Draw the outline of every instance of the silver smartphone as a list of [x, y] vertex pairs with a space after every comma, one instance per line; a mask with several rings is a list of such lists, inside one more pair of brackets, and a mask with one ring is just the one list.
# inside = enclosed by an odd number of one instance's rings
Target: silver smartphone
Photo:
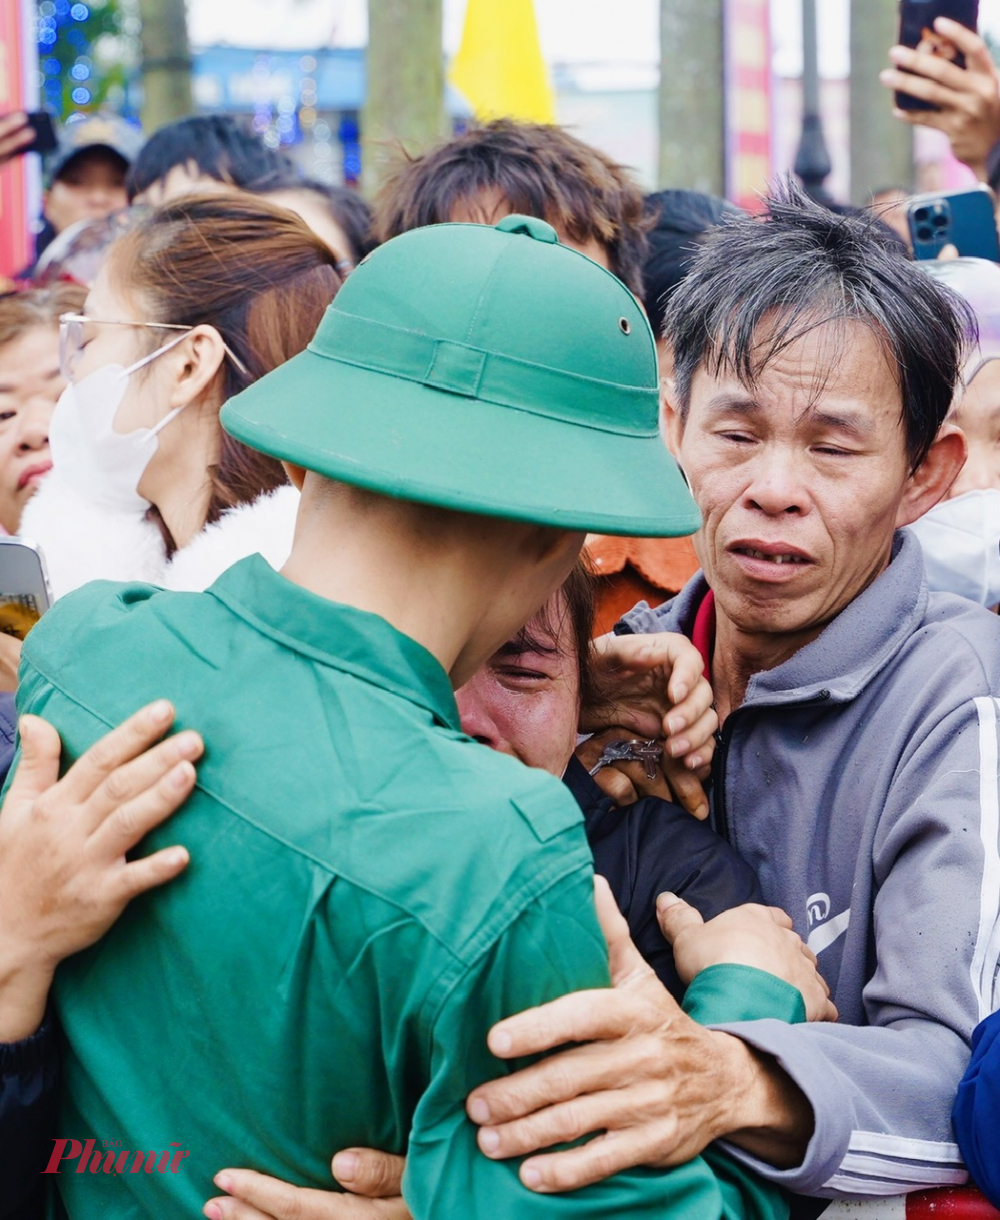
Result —
[[23, 639], [51, 604], [52, 599], [43, 557], [38, 545], [28, 539], [17, 537], [0, 537], [0, 632]]

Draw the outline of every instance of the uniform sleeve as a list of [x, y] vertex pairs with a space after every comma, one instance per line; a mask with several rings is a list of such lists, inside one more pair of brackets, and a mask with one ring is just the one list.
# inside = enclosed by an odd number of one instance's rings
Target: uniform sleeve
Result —
[[[493, 1220], [525, 1220], [566, 1214], [568, 1197], [533, 1194], [517, 1178], [520, 1161], [491, 1161], [478, 1150], [475, 1127], [465, 1115], [465, 1097], [478, 1084], [526, 1064], [507, 1065], [489, 1055], [485, 1037], [495, 1021], [570, 991], [608, 986], [607, 951], [593, 911], [591, 873], [583, 869], [560, 881], [526, 908], [471, 968], [467, 969], [441, 998], [431, 1027], [431, 1079], [414, 1116], [403, 1192], [415, 1220], [433, 1220], [454, 1216], [488, 1216]], [[788, 1207], [780, 1193], [757, 1182], [734, 1166], [719, 1178], [705, 1158], [670, 1171], [635, 1170], [571, 1194], [573, 1217], [656, 1217], [673, 1220], [786, 1220]]]
[[978, 1028], [974, 1037], [972, 1059], [959, 1089], [953, 1116], [954, 1127], [958, 1144], [974, 1181], [996, 1207], [1000, 1209], [1000, 1012], [996, 1012]]
[[950, 1123], [955, 1095], [968, 1063], [971, 1032], [996, 1006], [997, 957], [1000, 952], [1000, 854], [998, 850], [998, 700], [978, 697], [913, 727], [908, 748], [898, 762], [873, 847], [871, 866], [875, 883], [871, 972], [862, 994], [864, 1024], [821, 1023], [792, 1028], [768, 1021], [725, 1028], [777, 1061], [810, 1100], [816, 1128], [802, 1165], [781, 1172], [734, 1149], [733, 1154], [758, 1172], [798, 1193], [827, 1197], [897, 1195], [934, 1186], [963, 1184], [968, 1176]]

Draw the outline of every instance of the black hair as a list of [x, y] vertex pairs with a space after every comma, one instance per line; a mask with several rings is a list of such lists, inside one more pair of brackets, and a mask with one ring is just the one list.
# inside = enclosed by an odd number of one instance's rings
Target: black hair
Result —
[[767, 202], [763, 217], [728, 221], [708, 238], [698, 255], [693, 270], [673, 296], [666, 311], [665, 336], [672, 347], [679, 412], [685, 417], [695, 371], [704, 366], [717, 376], [726, 368], [751, 388], [769, 362], [819, 324], [831, 321], [866, 323], [880, 339], [892, 366], [898, 370], [906, 444], [911, 470], [919, 468], [949, 410], [969, 336], [976, 333], [975, 319], [963, 300], [900, 255], [871, 216], [840, 216], [810, 200], [795, 184], [786, 181]]
[[879, 205], [860, 208], [850, 204], [835, 202], [829, 202], [824, 205], [836, 215], [868, 220], [887, 243], [905, 258], [912, 259], [912, 254], [910, 248], [897, 232], [890, 227], [883, 218], [882, 213], [885, 209]]
[[256, 182], [277, 174], [294, 174], [294, 165], [284, 153], [267, 148], [262, 139], [232, 116], [223, 114], [189, 116], [169, 124], [155, 132], [144, 145], [130, 168], [126, 184], [130, 200], [164, 179], [175, 166], [193, 163], [203, 176], [252, 191]]
[[746, 215], [743, 211], [725, 200], [708, 194], [689, 190], [673, 189], [660, 191], [644, 197], [644, 211], [654, 224], [648, 233], [648, 247], [643, 269], [643, 303], [655, 335], [661, 336], [666, 305], [672, 294], [688, 274], [699, 246], [710, 231], [728, 218]]
[[307, 191], [319, 197], [333, 219], [349, 242], [355, 266], [378, 246], [373, 231], [373, 209], [358, 192], [346, 187], [329, 184], [316, 179], [305, 177], [293, 171], [291, 175], [287, 173], [276, 174], [255, 183], [251, 188], [254, 193], [265, 196], [280, 191]]

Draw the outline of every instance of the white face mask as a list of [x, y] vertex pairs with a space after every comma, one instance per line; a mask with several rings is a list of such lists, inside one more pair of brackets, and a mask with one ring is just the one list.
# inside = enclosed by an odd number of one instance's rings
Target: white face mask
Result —
[[184, 408], [185, 404], [173, 410], [152, 428], [139, 428], [125, 434], [114, 431], [113, 422], [126, 393], [130, 375], [181, 342], [187, 335], [182, 335], [126, 369], [119, 364], [107, 365], [68, 385], [57, 402], [50, 425], [49, 438], [52, 461], [61, 478], [92, 502], [117, 510], [146, 512], [151, 502], [139, 494], [138, 485], [158, 446], [157, 436]]
[[931, 589], [959, 594], [988, 607], [1000, 604], [1000, 490], [990, 489], [970, 492], [939, 504], [909, 527], [920, 541], [923, 550], [928, 583]]

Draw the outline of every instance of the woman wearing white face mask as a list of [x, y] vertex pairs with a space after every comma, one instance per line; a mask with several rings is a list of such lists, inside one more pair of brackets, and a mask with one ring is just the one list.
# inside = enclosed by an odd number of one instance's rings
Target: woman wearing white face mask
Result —
[[963, 371], [963, 384], [958, 390], [948, 421], [959, 426], [965, 435], [969, 452], [968, 461], [945, 499], [910, 528], [921, 541], [930, 588], [959, 594], [988, 607], [1000, 605], [1000, 266], [980, 259], [962, 259], [928, 265], [926, 269], [966, 300], [975, 317], [979, 332]]
[[340, 284], [330, 252], [295, 215], [250, 197], [216, 195], [184, 198], [145, 218], [114, 244], [80, 314], [64, 315], [61, 337], [63, 371], [70, 382], [57, 407], [49, 432], [54, 467], [23, 517], [22, 532], [41, 544], [56, 597], [92, 579], [146, 580], [172, 588], [202, 589], [237, 560], [257, 550], [279, 565], [290, 549], [296, 497], [279, 463], [240, 445], [222, 431], [217, 418], [222, 402], [305, 347]]

